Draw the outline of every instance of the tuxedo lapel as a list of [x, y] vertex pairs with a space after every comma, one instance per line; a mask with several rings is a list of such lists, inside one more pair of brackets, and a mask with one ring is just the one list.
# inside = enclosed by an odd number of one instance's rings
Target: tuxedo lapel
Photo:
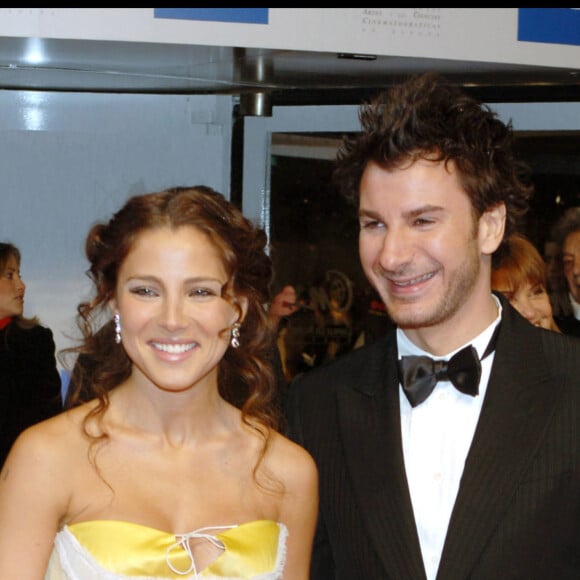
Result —
[[338, 392], [339, 421], [348, 470], [356, 498], [368, 530], [368, 534], [385, 565], [385, 570], [392, 572], [394, 578], [411, 578], [419, 580], [425, 576], [405, 472], [402, 447], [396, 363], [396, 342], [393, 331], [389, 340], [382, 340], [372, 347], [374, 353], [368, 360], [363, 375], [356, 377], [357, 388], [342, 386]]
[[497, 342], [496, 352], [486, 396], [472, 444], [468, 455], [448, 531], [437, 580], [468, 577], [484, 546], [512, 499], [524, 470], [531, 460], [550, 414], [546, 409], [554, 406], [558, 393], [556, 389], [542, 387], [553, 378], [548, 375], [544, 362], [539, 331], [533, 328], [508, 305], [504, 303], [501, 327]]

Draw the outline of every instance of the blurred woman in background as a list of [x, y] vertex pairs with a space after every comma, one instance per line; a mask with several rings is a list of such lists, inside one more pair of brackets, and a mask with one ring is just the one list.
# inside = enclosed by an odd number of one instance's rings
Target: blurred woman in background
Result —
[[532, 324], [550, 330], [561, 332], [553, 318], [552, 308], [547, 290], [546, 269], [544, 261], [537, 249], [527, 238], [520, 234], [513, 234], [506, 241], [505, 247], [499, 255], [494, 257], [494, 262], [491, 278], [492, 289], [501, 292], [518, 311], [523, 316]]
[[15, 439], [26, 427], [59, 413], [62, 409], [60, 377], [57, 368], [55, 354], [55, 346], [52, 331], [40, 324], [38, 318], [23, 318], [25, 290], [26, 286], [20, 275], [21, 253], [12, 243], [0, 243], [0, 469]]

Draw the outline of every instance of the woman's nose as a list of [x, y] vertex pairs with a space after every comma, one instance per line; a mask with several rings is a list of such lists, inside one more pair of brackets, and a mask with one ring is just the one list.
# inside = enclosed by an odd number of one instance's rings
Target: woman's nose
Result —
[[528, 298], [520, 298], [514, 304], [515, 307], [528, 321], [533, 322], [536, 317], [536, 312]]
[[187, 324], [183, 301], [179, 299], [169, 299], [164, 302], [161, 318], [161, 323], [170, 330], [174, 330], [182, 328]]

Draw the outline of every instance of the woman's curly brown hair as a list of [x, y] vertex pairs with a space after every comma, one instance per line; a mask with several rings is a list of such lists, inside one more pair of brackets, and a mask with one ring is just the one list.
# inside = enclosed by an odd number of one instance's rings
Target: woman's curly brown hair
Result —
[[[94, 284], [94, 296], [77, 307], [77, 321], [84, 338], [81, 346], [67, 350], [78, 355], [67, 400], [68, 408], [95, 397], [100, 402], [87, 418], [102, 416], [109, 404], [109, 392], [131, 375], [131, 362], [122, 347], [114, 342], [114, 328], [108, 306], [115, 292], [119, 270], [139, 234], [153, 228], [191, 226], [206, 234], [222, 257], [229, 278], [221, 294], [242, 314], [236, 300], [247, 298], [248, 308], [240, 329], [239, 348], [229, 347], [219, 364], [218, 375], [219, 392], [224, 399], [241, 409], [244, 420], [255, 419], [251, 424], [266, 427], [260, 430], [267, 440], [268, 428], [278, 429], [280, 416], [274, 401], [276, 385], [271, 359], [273, 330], [263, 306], [270, 298], [269, 287], [272, 274], [271, 260], [266, 252], [267, 236], [263, 230], [253, 225], [236, 206], [225, 199], [223, 195], [206, 186], [172, 188], [164, 191], [134, 196], [107, 222], [93, 225], [86, 239], [85, 252], [90, 264], [87, 274]], [[110, 319], [97, 329], [104, 316]]]

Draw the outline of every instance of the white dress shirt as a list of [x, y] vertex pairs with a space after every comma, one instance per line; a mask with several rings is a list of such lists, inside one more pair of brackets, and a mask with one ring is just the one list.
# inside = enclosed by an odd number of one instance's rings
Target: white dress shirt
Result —
[[[414, 408], [410, 405], [400, 385], [400, 404], [403, 452], [407, 477], [427, 579], [435, 580], [448, 526], [466, 459], [476, 427], [485, 395], [494, 356], [493, 352], [482, 361], [482, 372], [479, 387], [479, 395], [475, 397], [461, 393], [448, 381], [439, 381], [430, 395], [425, 401]], [[397, 329], [398, 357], [410, 355], [427, 355], [439, 360], [448, 359], [467, 344], [444, 356], [435, 356], [419, 348], [410, 341], [401, 329]], [[501, 305], [494, 295], [498, 308], [498, 316], [494, 322], [470, 343], [477, 351], [481, 359], [501, 318]]]

